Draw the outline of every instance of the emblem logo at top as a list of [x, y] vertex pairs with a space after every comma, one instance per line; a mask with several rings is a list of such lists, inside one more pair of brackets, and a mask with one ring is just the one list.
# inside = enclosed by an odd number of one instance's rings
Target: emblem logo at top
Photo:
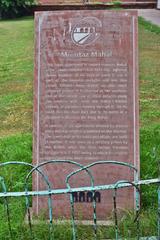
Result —
[[92, 43], [98, 39], [100, 35], [100, 31], [102, 27], [102, 24], [100, 20], [95, 17], [87, 17], [85, 18], [84, 18], [75, 25], [72, 30], [71, 35], [72, 40], [75, 44], [80, 45], [87, 45]]

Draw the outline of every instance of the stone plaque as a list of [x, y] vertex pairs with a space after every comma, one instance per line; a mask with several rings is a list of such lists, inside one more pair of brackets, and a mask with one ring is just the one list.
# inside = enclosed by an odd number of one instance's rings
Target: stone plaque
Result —
[[[138, 123], [138, 102], [137, 97], [138, 93], [137, 72], [137, 11], [112, 11], [100, 10], [90, 11], [71, 11], [37, 12], [35, 16], [36, 41], [35, 73], [34, 106], [34, 147], [33, 164], [39, 164], [43, 161], [61, 159], [74, 161], [84, 165], [90, 164], [96, 161], [109, 160], [121, 161], [132, 164], [139, 168]], [[134, 177], [134, 173], [126, 168], [110, 165], [100, 165], [91, 168], [96, 184], [107, 184], [126, 179], [132, 181]], [[70, 164], [51, 164], [43, 168], [52, 184], [52, 188], [66, 188], [65, 179], [67, 174], [79, 168]], [[90, 193], [74, 194], [76, 214], [88, 219], [92, 217], [92, 206]], [[96, 192], [98, 218], [104, 219], [113, 208], [112, 191]], [[54, 216], [61, 216], [70, 217], [69, 196], [54, 196]], [[118, 190], [118, 207], [123, 208], [134, 208], [134, 193], [133, 189]], [[85, 171], [71, 178], [70, 183], [72, 187], [90, 186], [90, 180]], [[43, 209], [47, 209], [47, 199], [42, 197], [33, 200], [33, 211], [38, 214]], [[33, 187], [36, 191], [47, 188], [39, 175], [33, 177]]]

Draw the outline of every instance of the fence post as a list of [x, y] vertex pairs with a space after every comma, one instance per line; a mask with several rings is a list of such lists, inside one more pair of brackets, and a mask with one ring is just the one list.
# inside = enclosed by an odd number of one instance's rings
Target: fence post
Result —
[[113, 195], [114, 210], [114, 214], [115, 226], [115, 234], [116, 240], [118, 240], [119, 237], [117, 236], [119, 235], [118, 230], [118, 223], [117, 208], [117, 204], [116, 200], [117, 194], [117, 188], [115, 187]]
[[[7, 217], [8, 227], [11, 240], [12, 238], [13, 240], [13, 236], [11, 226], [10, 215], [8, 201], [7, 197], [4, 197], [4, 204], [6, 211]], [[4, 178], [2, 177], [0, 177], [0, 181], [2, 188], [3, 192], [6, 193], [7, 191], [6, 184], [5, 186]]]

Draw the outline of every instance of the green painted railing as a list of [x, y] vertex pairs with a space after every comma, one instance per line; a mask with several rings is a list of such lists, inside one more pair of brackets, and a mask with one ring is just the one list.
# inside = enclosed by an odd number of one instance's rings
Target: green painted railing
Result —
[[[94, 239], [97, 239], [97, 224], [96, 201], [96, 192], [102, 190], [104, 191], [111, 190], [113, 191], [113, 205], [114, 213], [115, 235], [115, 240], [120, 240], [119, 231], [119, 227], [117, 209], [117, 190], [123, 188], [127, 188], [134, 187], [136, 192], [135, 197], [135, 218], [134, 222], [136, 223], [136, 239], [155, 239], [160, 240], [160, 178], [155, 179], [143, 180], [139, 180], [139, 174], [137, 170], [133, 165], [122, 162], [114, 161], [100, 161], [84, 166], [76, 162], [67, 160], [51, 160], [42, 163], [36, 166], [28, 163], [22, 162], [6, 162], [0, 164], [0, 169], [12, 165], [25, 166], [29, 169], [25, 179], [24, 187], [24, 191], [16, 192], [7, 191], [7, 187], [3, 176], [0, 177], [0, 183], [2, 191], [0, 194], [0, 199], [3, 199], [7, 217], [8, 225], [8, 229], [12, 240], [13, 234], [11, 223], [10, 212], [8, 198], [13, 197], [17, 198], [20, 197], [25, 197], [27, 216], [31, 239], [35, 239], [33, 233], [31, 215], [30, 210], [29, 197], [36, 196], [48, 196], [49, 222], [49, 239], [55, 239], [52, 233], [53, 229], [53, 210], [52, 197], [56, 195], [63, 194], [69, 194], [70, 196], [71, 219], [72, 229], [72, 239], [77, 240], [77, 232], [75, 216], [74, 205], [74, 197], [76, 193], [85, 192], [90, 192], [90, 196], [92, 200], [93, 208], [93, 219]], [[141, 211], [140, 202], [140, 185], [150, 185], [152, 184], [157, 184], [158, 201], [157, 228], [157, 237], [152, 237], [144, 238], [140, 236], [140, 209]], [[125, 180], [118, 181], [112, 184], [100, 185], [94, 185], [94, 177], [92, 176], [91, 169], [93, 166], [100, 165], [112, 165], [117, 165], [122, 166], [128, 168], [133, 172], [135, 177], [133, 182]], [[78, 167], [78, 170], [74, 171], [67, 175], [65, 180], [66, 188], [62, 189], [52, 189], [51, 182], [49, 182], [48, 178], [43, 172], [41, 168], [49, 164], [58, 164], [70, 164]], [[90, 186], [74, 188], [70, 186], [70, 181], [73, 176], [84, 171], [87, 173], [90, 179]], [[29, 191], [29, 182], [34, 171], [35, 172], [40, 175], [43, 179], [47, 187], [47, 190], [39, 191]]]

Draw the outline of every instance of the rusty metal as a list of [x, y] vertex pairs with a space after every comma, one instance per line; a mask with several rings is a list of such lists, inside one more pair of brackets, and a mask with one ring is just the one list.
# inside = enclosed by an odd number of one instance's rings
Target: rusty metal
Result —
[[[10, 239], [13, 239], [13, 233], [11, 223], [10, 211], [8, 201], [9, 198], [13, 198], [25, 197], [26, 201], [26, 207], [28, 219], [28, 223], [30, 232], [31, 239], [36, 239], [34, 236], [34, 232], [32, 226], [32, 222], [30, 210], [29, 197], [38, 196], [48, 196], [49, 222], [49, 240], [54, 239], [53, 208], [52, 198], [54, 195], [65, 194], [70, 194], [71, 223], [72, 229], [72, 240], [78, 240], [77, 233], [76, 222], [74, 208], [74, 202], [73, 193], [76, 193], [89, 191], [92, 193], [93, 205], [93, 223], [94, 239], [97, 239], [97, 221], [96, 204], [95, 195], [96, 191], [103, 191], [112, 190], [113, 192], [114, 224], [115, 222], [115, 240], [121, 239], [118, 221], [117, 208], [117, 191], [123, 188], [134, 187], [136, 191], [135, 198], [135, 217], [134, 222], [136, 225], [136, 240], [145, 239], [156, 239], [160, 240], [160, 166], [159, 169], [159, 175], [157, 179], [141, 180], [138, 179], [138, 172], [136, 168], [132, 165], [123, 162], [111, 161], [103, 161], [95, 162], [86, 166], [84, 166], [76, 162], [67, 160], [49, 160], [51, 161], [44, 162], [39, 165], [35, 166], [34, 165], [22, 162], [8, 162], [0, 164], [0, 168], [12, 165], [23, 165], [27, 167], [28, 171], [25, 178], [24, 187], [24, 191], [15, 192], [7, 191], [5, 180], [2, 175], [0, 178], [0, 183], [2, 191], [0, 194], [0, 199], [2, 198], [4, 201], [4, 206], [5, 206], [8, 225], [8, 230], [10, 235]], [[157, 227], [158, 229], [156, 238], [151, 237], [149, 238], [140, 238], [140, 186], [154, 184], [158, 185], [158, 216]], [[115, 165], [119, 165], [131, 169], [135, 174], [135, 181], [131, 182], [127, 180], [122, 180], [111, 184], [101, 185], [94, 185], [94, 178], [92, 175], [90, 170], [93, 166], [100, 165], [106, 165], [106, 166], [110, 164]], [[58, 164], [70, 164], [78, 167], [78, 170], [74, 171], [67, 175], [66, 180], [66, 188], [62, 189], [54, 189], [52, 188], [47, 176], [42, 172], [42, 166], [46, 166], [48, 164]], [[75, 175], [81, 171], [85, 171], [88, 175], [90, 179], [90, 186], [74, 188], [70, 186], [70, 179]], [[39, 191], [29, 191], [28, 183], [31, 178], [33, 172], [36, 172], [41, 175], [47, 188], [43, 190]]]

